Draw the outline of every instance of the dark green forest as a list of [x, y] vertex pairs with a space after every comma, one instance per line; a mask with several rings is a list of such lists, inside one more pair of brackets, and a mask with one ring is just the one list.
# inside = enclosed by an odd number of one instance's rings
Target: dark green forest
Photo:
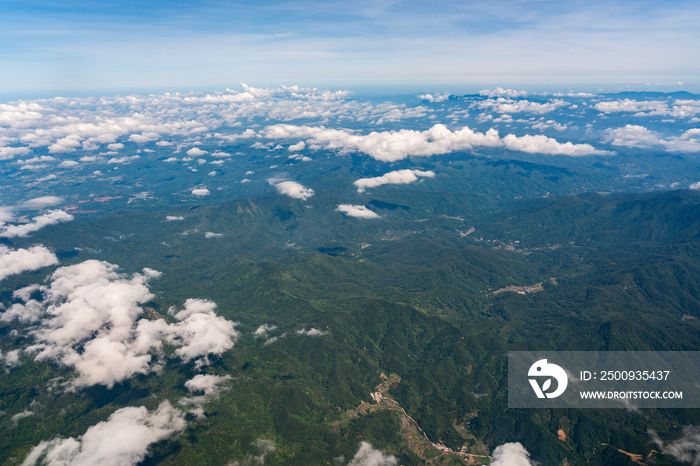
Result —
[[[119, 265], [128, 274], [148, 267], [164, 273], [149, 284], [156, 297], [146, 305], [162, 316], [188, 298], [207, 298], [217, 303], [217, 313], [240, 324], [241, 339], [203, 372], [231, 376], [227, 389], [204, 405], [205, 420], [191, 420], [183, 433], [152, 445], [144, 465], [223, 465], [256, 453], [252, 443], [256, 438], [274, 439], [278, 449], [265, 458], [265, 465], [331, 465], [337, 457], [353, 458], [361, 439], [396, 456], [400, 464], [468, 464], [465, 456], [416, 447], [399, 408], [355, 411], [390, 373], [398, 378], [384, 392], [410, 416], [432, 442], [473, 453], [471, 463], [488, 463], [488, 453], [505, 442], [520, 442], [541, 465], [638, 465], [624, 452], [641, 455], [643, 464], [676, 465], [674, 457], [660, 453], [647, 431], [653, 430], [667, 443], [680, 439], [686, 426], [700, 424], [700, 410], [507, 409], [507, 352], [535, 350], [589, 351], [700, 350], [700, 191], [615, 195], [587, 194], [496, 203], [473, 194], [431, 192], [404, 187], [401, 196], [384, 195], [366, 202], [384, 218], [370, 221], [348, 218], [336, 211], [333, 196], [320, 197], [312, 210], [296, 199], [267, 195], [213, 205], [198, 205], [166, 210], [114, 212], [43, 229], [30, 238], [4, 240], [9, 247], [26, 247], [39, 243], [53, 248], [64, 266], [95, 258]], [[56, 376], [71, 377], [71, 369], [28, 357], [0, 377], [1, 466], [20, 464], [34, 445], [53, 436], [76, 437], [123, 406], [145, 406], [152, 410], [164, 399], [174, 403], [188, 393], [183, 383], [198, 373], [192, 364], [179, 364], [166, 347], [166, 364], [160, 374], [139, 375], [110, 389], [100, 385], [74, 392], [55, 392], [46, 388]], [[15, 289], [44, 280], [55, 267], [11, 276], [0, 282], [0, 301], [9, 307]], [[0, 326], [0, 344], [4, 351], [26, 347], [30, 342], [25, 326], [16, 322]], [[272, 335], [288, 335], [267, 346], [250, 333], [264, 323], [279, 327]], [[32, 404], [38, 422], [9, 421]], [[299, 338], [294, 332], [311, 326], [327, 333], [316, 337]], [[520, 293], [501, 289], [539, 285], [536, 291]], [[182, 222], [163, 222], [166, 215], [184, 216]], [[223, 235], [204, 239], [204, 231]]]

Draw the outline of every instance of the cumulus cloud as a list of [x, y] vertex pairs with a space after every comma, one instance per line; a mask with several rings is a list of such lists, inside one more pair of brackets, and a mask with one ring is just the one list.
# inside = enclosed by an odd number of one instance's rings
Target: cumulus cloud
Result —
[[187, 299], [183, 309], [179, 311], [175, 308], [170, 308], [168, 313], [176, 318], [179, 322], [169, 325], [165, 332], [167, 340], [172, 344], [180, 346], [175, 352], [183, 361], [187, 362], [198, 359], [196, 365], [200, 367], [209, 364], [208, 355], [220, 355], [233, 347], [240, 334], [235, 328], [237, 324], [216, 315], [214, 311], [216, 304], [210, 301], [202, 299]]
[[691, 184], [689, 187], [690, 190], [700, 190], [700, 182], [698, 182]]
[[285, 181], [274, 178], [272, 179], [268, 179], [268, 183], [276, 187], [278, 192], [296, 199], [306, 200], [314, 195], [314, 190], [303, 186], [299, 183], [292, 181]]
[[140, 158], [140, 156], [138, 155], [132, 155], [134, 156], [129, 156], [110, 158], [107, 163], [110, 164], [124, 164]]
[[491, 464], [493, 466], [532, 466], [533, 464], [529, 458], [529, 454], [520, 443], [507, 443], [497, 447], [493, 452]]
[[588, 144], [560, 143], [554, 139], [541, 135], [527, 135], [520, 137], [510, 134], [501, 139], [497, 130], [492, 128], [485, 133], [476, 132], [467, 127], [453, 132], [440, 123], [423, 132], [403, 129], [398, 131], [372, 132], [367, 135], [358, 135], [348, 130], [328, 129], [322, 126], [316, 127], [285, 125], [272, 125], [261, 132], [264, 138], [308, 138], [307, 143], [310, 149], [338, 150], [342, 153], [361, 152], [381, 161], [394, 162], [412, 156], [429, 156], [482, 147], [503, 147], [513, 150], [554, 155], [609, 155], [610, 151], [601, 151]]
[[288, 159], [301, 161], [306, 162], [308, 162], [312, 160], [310, 157], [302, 155], [303, 154], [293, 154], [289, 156]]
[[381, 218], [378, 214], [370, 210], [366, 206], [362, 205], [340, 204], [335, 210], [344, 213], [348, 216], [357, 218], [372, 219]]
[[302, 141], [298, 142], [300, 143], [294, 144], [289, 146], [288, 150], [291, 151], [299, 151], [303, 150], [306, 146], [304, 142]]
[[70, 221], [74, 219], [72, 215], [60, 210], [55, 210], [34, 218], [28, 223], [13, 225], [7, 225], [0, 222], [0, 237], [12, 238], [17, 237], [25, 237], [30, 233], [37, 231], [47, 226], [53, 225], [64, 222]]
[[646, 148], [656, 146], [663, 146], [669, 152], [685, 152], [687, 153], [700, 152], [700, 131], [695, 129], [688, 130], [680, 136], [663, 138], [658, 134], [649, 130], [644, 126], [628, 124], [624, 127], [606, 130], [604, 140], [614, 145], [630, 147]]
[[185, 381], [185, 386], [191, 394], [192, 393], [203, 392], [205, 396], [212, 396], [221, 391], [221, 384], [232, 378], [229, 375], [225, 376], [199, 374], [194, 377], [186, 382]]
[[449, 100], [450, 95], [449, 93], [446, 93], [442, 94], [438, 94], [432, 95], [434, 94], [417, 95], [418, 99], [422, 100], [426, 100], [432, 103], [436, 103], [443, 102]]
[[32, 151], [26, 147], [0, 147], [0, 160], [7, 160], [12, 159], [16, 156], [28, 155]]
[[125, 144], [119, 143], [112, 143], [107, 146], [109, 150], [116, 151], [123, 149], [124, 145]]
[[40, 303], [48, 317], [42, 320], [40, 326], [30, 332], [36, 343], [28, 348], [38, 361], [51, 360], [76, 369], [77, 377], [70, 385], [78, 387], [100, 384], [110, 387], [137, 374], [145, 374], [157, 369], [160, 363], [153, 360], [153, 354], [161, 351], [163, 338], [176, 347], [175, 354], [185, 362], [197, 359], [197, 366], [207, 365], [210, 354], [218, 355], [232, 347], [239, 334], [234, 328], [236, 324], [214, 314], [216, 304], [205, 300], [187, 300], [183, 310], [177, 311], [172, 307], [170, 312], [178, 322], [169, 325], [164, 319], [152, 320], [140, 318], [143, 311], [139, 305], [149, 301], [154, 297], [147, 287], [148, 281], [159, 276], [159, 272], [149, 269], [131, 276], [119, 274], [115, 265], [94, 260], [57, 269], [50, 278], [50, 284], [40, 287], [45, 299]]
[[193, 148], [187, 151], [187, 155], [194, 157], [202, 156], [208, 153], [208, 152], [203, 150], [196, 147]]
[[471, 106], [503, 114], [518, 113], [531, 113], [542, 114], [551, 112], [563, 107], [571, 105], [564, 100], [558, 99], [551, 100], [545, 103], [533, 102], [526, 100], [515, 100], [501, 97], [496, 99], [490, 99], [476, 102]]
[[154, 132], [148, 132], [140, 134], [134, 134], [130, 135], [129, 140], [137, 143], [138, 144], [144, 144], [153, 141], [157, 141], [160, 137], [158, 133]]
[[7, 369], [21, 365], [20, 364], [20, 350], [11, 350], [4, 354], [0, 350], [0, 361], [4, 360], [4, 364]]
[[223, 236], [223, 234], [219, 233], [210, 232], [206, 232], [205, 234], [205, 238], [209, 239]]
[[511, 89], [504, 89], [500, 87], [495, 88], [497, 89], [491, 90], [486, 89], [479, 92], [479, 95], [484, 96], [491, 97], [489, 98], [496, 97], [501, 97], [503, 96], [512, 98], [519, 97], [523, 97], [527, 95], [527, 91], [519, 91]]
[[192, 190], [191, 194], [195, 196], [205, 196], [210, 194], [210, 191], [206, 188], [197, 188]]
[[594, 108], [603, 113], [633, 113], [633, 115], [638, 117], [659, 116], [675, 118], [691, 118], [700, 114], [700, 100], [675, 100], [671, 105], [666, 101], [640, 101], [625, 99], [620, 100], [601, 102], [597, 103]]
[[365, 441], [362, 441], [358, 450], [347, 466], [395, 466], [398, 462], [396, 457], [380, 450], [376, 449], [369, 443]]
[[59, 164], [60, 167], [67, 168], [79, 165], [79, 162], [72, 160], [65, 160]]
[[184, 217], [180, 216], [166, 216], [166, 221], [180, 221], [184, 220]]
[[425, 171], [405, 169], [387, 173], [380, 177], [368, 178], [363, 178], [356, 181], [353, 184], [358, 187], [358, 192], [363, 192], [368, 188], [372, 188], [383, 185], [390, 184], [408, 184], [417, 181], [419, 177], [427, 177], [431, 178], [435, 176], [435, 173], [431, 171]]
[[253, 334], [256, 338], [259, 337], [265, 337], [267, 334], [269, 332], [277, 329], [279, 327], [272, 325], [264, 324], [260, 326], [253, 333]]
[[44, 246], [37, 245], [26, 249], [21, 249], [13, 250], [4, 245], [0, 245], [0, 280], [12, 275], [18, 274], [25, 271], [35, 270], [52, 265], [58, 264], [58, 259], [56, 255]]
[[296, 334], [302, 336], [308, 336], [312, 337], [321, 336], [326, 334], [329, 332], [322, 331], [318, 329], [312, 328], [308, 329], [300, 329], [296, 331]]
[[150, 412], [144, 407], [128, 407], [117, 410], [105, 421], [92, 426], [80, 437], [67, 439], [59, 438], [40, 442], [31, 452], [21, 466], [41, 464], [48, 466], [90, 466], [94, 465], [107, 466], [126, 466], [139, 464], [147, 457], [149, 445], [163, 440], [176, 433], [183, 431], [186, 425], [183, 412], [175, 408], [167, 401], [163, 401], [156, 410]]

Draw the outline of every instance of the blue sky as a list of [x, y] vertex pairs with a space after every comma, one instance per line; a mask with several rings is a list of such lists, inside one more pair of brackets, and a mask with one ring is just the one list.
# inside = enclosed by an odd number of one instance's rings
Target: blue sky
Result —
[[0, 93], [120, 89], [197, 89], [236, 86], [238, 82], [260, 85], [298, 84], [331, 87], [382, 84], [497, 83], [667, 83], [681, 81], [692, 86], [700, 73], [700, 12], [695, 1], [678, 1], [669, 6], [654, 1], [618, 2], [504, 1], [488, 2], [424, 0], [394, 1], [270, 1], [260, 4], [255, 2], [109, 1], [9, 1], [0, 1]]

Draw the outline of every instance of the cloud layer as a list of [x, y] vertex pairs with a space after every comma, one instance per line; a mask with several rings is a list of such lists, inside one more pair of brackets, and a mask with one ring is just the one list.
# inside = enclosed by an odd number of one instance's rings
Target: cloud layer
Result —
[[361, 205], [341, 204], [335, 210], [344, 213], [348, 216], [351, 217], [369, 219], [376, 219], [381, 218], [378, 214], [370, 210], [365, 206]]
[[55, 254], [43, 246], [34, 246], [27, 249], [21, 249], [13, 250], [4, 245], [0, 245], [0, 281], [8, 276], [31, 270], [35, 270], [58, 263], [58, 259]]
[[167, 401], [163, 401], [156, 410], [150, 412], [144, 407], [128, 407], [117, 410], [105, 421], [88, 428], [85, 434], [77, 438], [64, 439], [60, 438], [40, 442], [31, 452], [21, 466], [32, 466], [38, 463], [48, 466], [91, 466], [95, 465], [106, 466], [129, 466], [138, 464], [146, 458], [149, 445], [165, 439], [178, 432], [183, 431], [186, 425], [183, 412], [175, 408]]
[[358, 192], [364, 192], [366, 189], [388, 184], [408, 184], [417, 181], [419, 177], [426, 177], [431, 178], [435, 176], [435, 173], [431, 171], [425, 171], [405, 169], [387, 173], [380, 177], [368, 178], [363, 178], [358, 180], [353, 183], [358, 188]]
[[406, 130], [378, 132], [372, 132], [366, 135], [359, 135], [348, 130], [330, 129], [323, 127], [298, 126], [281, 124], [270, 126], [261, 132], [262, 136], [268, 138], [306, 139], [306, 145], [313, 150], [323, 149], [328, 150], [336, 150], [342, 153], [357, 152], [364, 153], [378, 160], [386, 162], [395, 162], [411, 156], [429, 156], [473, 149], [479, 147], [501, 147], [522, 152], [572, 156], [595, 155], [611, 155], [609, 151], [598, 150], [588, 144], [560, 143], [554, 139], [541, 135], [527, 135], [520, 137], [510, 134], [501, 139], [497, 130], [491, 129], [484, 133], [476, 132], [465, 126], [460, 130], [452, 131], [442, 124], [437, 124], [425, 131]]
[[117, 272], [117, 265], [92, 260], [58, 269], [50, 276], [50, 284], [40, 288], [44, 298], [41, 302], [30, 300], [23, 304], [15, 304], [8, 310], [10, 318], [36, 320], [41, 312], [48, 316], [40, 322], [39, 327], [30, 331], [36, 343], [26, 350], [38, 360], [53, 360], [76, 370], [77, 376], [71, 383], [72, 388], [100, 384], [110, 387], [135, 375], [152, 372], [161, 364], [153, 355], [162, 352], [162, 339], [176, 347], [174, 354], [186, 363], [193, 361], [197, 367], [209, 364], [209, 356], [222, 354], [233, 346], [239, 334], [234, 328], [236, 324], [216, 315], [214, 311], [216, 304], [210, 301], [198, 299], [188, 299], [181, 311], [173, 308], [168, 312], [178, 321], [169, 325], [164, 319], [150, 320], [141, 318], [143, 311], [139, 305], [149, 301], [154, 297], [147, 287], [148, 281], [161, 275], [156, 270], [144, 269], [143, 273], [126, 276]]
[[276, 187], [277, 191], [281, 194], [289, 196], [296, 199], [306, 200], [314, 195], [314, 190], [303, 186], [299, 183], [292, 181], [283, 181], [275, 178], [267, 180], [270, 184]]

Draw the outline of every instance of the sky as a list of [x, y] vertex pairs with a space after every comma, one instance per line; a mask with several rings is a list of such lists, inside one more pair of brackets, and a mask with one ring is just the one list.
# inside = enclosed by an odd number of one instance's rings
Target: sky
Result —
[[220, 89], [243, 82], [253, 85], [294, 85], [328, 87], [456, 83], [606, 83], [695, 84], [700, 69], [700, 12], [695, 1], [676, 1], [669, 5], [647, 0], [628, 2], [521, 0], [492, 1], [396, 0], [321, 1], [314, 0], [230, 1], [75, 1], [7, 0], [0, 3], [0, 93], [53, 93], [67, 91]]

